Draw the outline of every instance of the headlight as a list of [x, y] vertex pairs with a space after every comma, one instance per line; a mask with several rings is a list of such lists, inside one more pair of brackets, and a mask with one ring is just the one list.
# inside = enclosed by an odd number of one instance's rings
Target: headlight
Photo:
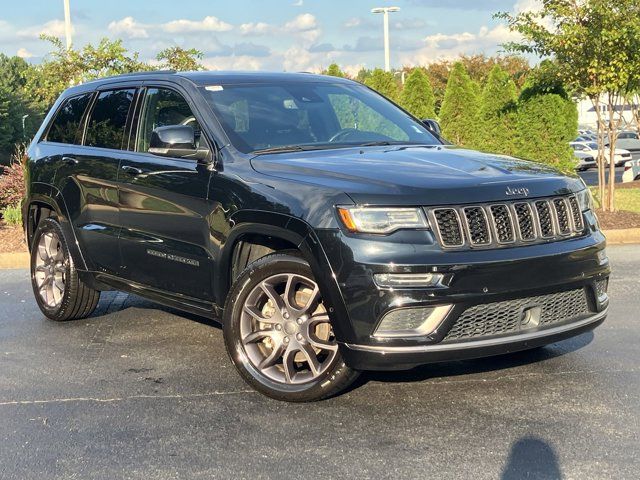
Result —
[[589, 189], [585, 188], [576, 194], [577, 200], [580, 208], [582, 212], [589, 210], [594, 210], [593, 198]]
[[351, 232], [381, 234], [388, 234], [400, 229], [417, 229], [428, 228], [428, 223], [423, 211], [419, 208], [389, 208], [367, 207], [338, 207], [338, 211], [339, 217], [345, 227]]

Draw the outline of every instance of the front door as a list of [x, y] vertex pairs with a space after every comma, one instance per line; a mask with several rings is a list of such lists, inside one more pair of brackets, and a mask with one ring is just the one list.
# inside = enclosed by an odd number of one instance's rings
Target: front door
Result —
[[151, 134], [155, 128], [170, 125], [189, 125], [193, 127], [200, 142], [207, 142], [201, 132], [198, 121], [184, 96], [170, 88], [146, 88], [143, 92], [137, 115], [137, 132], [133, 148], [135, 152], [131, 158], [121, 163], [118, 176], [120, 219], [120, 248], [123, 267], [121, 276], [137, 283], [173, 293], [206, 300], [212, 300], [211, 268], [212, 260], [206, 247], [210, 242], [208, 223], [210, 208], [207, 195], [211, 172], [206, 164], [192, 159], [172, 158], [154, 155], [148, 152]]

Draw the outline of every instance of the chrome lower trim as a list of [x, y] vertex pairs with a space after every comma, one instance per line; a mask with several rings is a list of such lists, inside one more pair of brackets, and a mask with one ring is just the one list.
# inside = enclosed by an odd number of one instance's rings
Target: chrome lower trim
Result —
[[470, 341], [455, 343], [400, 347], [378, 346], [362, 345], [345, 343], [345, 346], [353, 350], [386, 354], [424, 353], [462, 350], [495, 346], [524, 341], [537, 339], [562, 333], [577, 329], [602, 320], [608, 314], [608, 306], [604, 310], [584, 319], [568, 324], [527, 333], [483, 340]]

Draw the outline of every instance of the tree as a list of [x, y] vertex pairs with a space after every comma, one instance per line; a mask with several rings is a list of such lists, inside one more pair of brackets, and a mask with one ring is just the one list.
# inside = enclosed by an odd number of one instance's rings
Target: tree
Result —
[[[508, 21], [510, 28], [522, 35], [523, 41], [504, 45], [509, 51], [532, 53], [542, 57], [549, 57], [555, 60], [559, 76], [573, 94], [590, 99], [598, 116], [599, 150], [598, 160], [599, 168], [599, 187], [603, 208], [610, 211], [615, 210], [614, 194], [615, 184], [614, 155], [618, 128], [621, 124], [622, 114], [617, 107], [618, 103], [635, 86], [640, 68], [640, 2], [636, 0], [587, 0], [581, 1], [545, 0], [540, 10], [523, 12], [517, 14], [501, 13], [496, 16]], [[609, 180], [605, 195], [605, 136], [609, 145]], [[606, 114], [600, 109], [604, 105]]]
[[405, 84], [400, 96], [400, 105], [415, 116], [421, 119], [430, 118], [435, 118], [435, 107], [433, 90], [428, 77], [422, 68], [414, 68], [408, 76]]
[[548, 164], [566, 172], [572, 172], [575, 166], [574, 154], [569, 142], [575, 138], [578, 118], [576, 106], [570, 101], [555, 94], [543, 94], [533, 96], [521, 102], [518, 109], [517, 120], [515, 154], [523, 158]]
[[332, 63], [326, 70], [322, 72], [325, 75], [343, 78], [345, 78], [345, 75], [340, 68], [336, 63]]
[[443, 136], [455, 144], [470, 147], [474, 146], [476, 139], [476, 135], [478, 115], [478, 104], [477, 87], [470, 78], [463, 64], [458, 61], [453, 67], [449, 77], [439, 117]]
[[364, 80], [366, 85], [393, 101], [397, 101], [399, 96], [399, 89], [398, 84], [394, 76], [391, 72], [387, 72], [379, 68], [375, 68], [368, 79]]
[[191, 49], [184, 49], [178, 46], [174, 46], [163, 50], [157, 54], [156, 58], [160, 63], [161, 68], [176, 71], [194, 71], [203, 70], [204, 66], [199, 61], [203, 59], [203, 52], [193, 48]]
[[42, 39], [50, 42], [54, 49], [42, 63], [28, 72], [25, 88], [32, 101], [40, 108], [46, 110], [53, 104], [62, 91], [71, 86], [102, 77], [152, 69], [149, 65], [139, 60], [139, 55], [135, 52], [131, 54], [124, 48], [121, 40], [111, 41], [104, 37], [95, 48], [92, 44], [87, 44], [82, 50], [66, 49], [61, 40], [57, 38], [43, 35]]
[[491, 71], [481, 95], [479, 111], [478, 136], [478, 147], [484, 150], [497, 153], [510, 154], [514, 153], [513, 137], [516, 103], [516, 86], [509, 74], [496, 64]]

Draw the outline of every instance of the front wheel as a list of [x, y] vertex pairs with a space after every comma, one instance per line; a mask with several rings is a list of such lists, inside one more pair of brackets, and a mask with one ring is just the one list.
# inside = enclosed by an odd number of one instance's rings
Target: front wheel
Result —
[[224, 312], [224, 337], [227, 350], [234, 364], [246, 382], [265, 395], [280, 400], [296, 402], [315, 401], [334, 395], [348, 386], [357, 378], [358, 373], [347, 367], [341, 357], [325, 303], [307, 261], [293, 255], [276, 253], [262, 258], [251, 264], [236, 280], [227, 300]]

